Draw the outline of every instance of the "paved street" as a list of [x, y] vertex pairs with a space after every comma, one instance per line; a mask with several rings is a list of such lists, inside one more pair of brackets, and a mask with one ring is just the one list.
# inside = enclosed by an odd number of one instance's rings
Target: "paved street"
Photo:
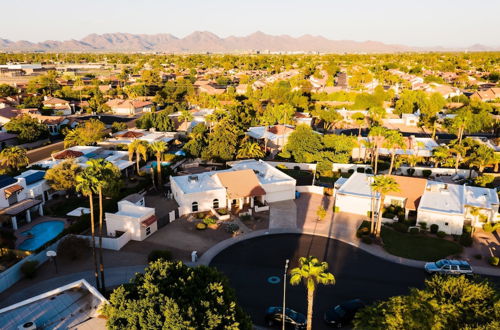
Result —
[[[383, 260], [342, 242], [321, 237], [305, 235], [284, 234], [256, 238], [238, 243], [223, 251], [213, 259], [211, 265], [224, 272], [230, 279], [232, 285], [236, 290], [240, 303], [246, 311], [250, 313], [255, 324], [263, 326], [263, 319], [266, 307], [282, 304], [282, 284], [271, 284], [266, 280], [271, 276], [282, 276], [284, 263], [287, 257], [291, 259], [291, 268], [296, 267], [298, 258], [302, 256], [313, 255], [325, 260], [329, 263], [331, 272], [335, 275], [337, 283], [333, 286], [321, 286], [317, 291], [314, 310], [314, 329], [326, 328], [322, 321], [322, 315], [328, 307], [353, 298], [360, 298], [369, 303], [375, 300], [395, 295], [407, 293], [409, 287], [422, 287], [426, 275], [423, 270], [404, 266]], [[303, 313], [306, 313], [306, 294], [305, 289], [302, 285], [297, 287], [288, 286], [287, 297], [287, 306]]]
[[51, 144], [38, 148], [31, 150], [28, 151], [27, 154], [30, 164], [36, 162], [40, 161], [47, 158], [51, 156], [51, 153], [55, 151], [59, 151], [64, 149], [64, 143], [65, 142], [61, 141], [59, 142], [51, 143]]

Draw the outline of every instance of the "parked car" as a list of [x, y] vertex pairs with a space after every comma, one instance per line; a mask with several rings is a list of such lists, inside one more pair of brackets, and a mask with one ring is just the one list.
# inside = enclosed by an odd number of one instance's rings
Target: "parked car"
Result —
[[354, 299], [349, 301], [344, 302], [327, 310], [324, 315], [324, 320], [328, 325], [333, 326], [339, 327], [339, 328], [352, 322], [357, 311], [365, 306], [365, 304], [362, 300], [358, 299]]
[[[292, 329], [306, 329], [306, 317], [302, 314], [295, 311], [289, 308], [285, 308], [285, 323], [287, 328]], [[267, 325], [271, 327], [277, 325], [282, 325], [283, 307], [269, 307], [266, 312], [266, 316], [265, 317]]]
[[469, 275], [473, 274], [472, 268], [467, 261], [459, 260], [454, 260], [442, 259], [436, 262], [429, 262], [425, 264], [425, 269], [427, 273], [432, 274], [439, 273], [437, 274], [458, 275], [464, 274]]

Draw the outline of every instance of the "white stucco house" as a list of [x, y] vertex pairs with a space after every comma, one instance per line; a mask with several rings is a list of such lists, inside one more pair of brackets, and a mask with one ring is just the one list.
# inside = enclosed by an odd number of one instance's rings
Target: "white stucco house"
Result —
[[131, 240], [141, 241], [143, 240], [158, 230], [157, 219], [155, 215], [155, 209], [143, 206], [136, 205], [136, 204], [127, 200], [122, 200], [118, 202], [118, 212], [114, 213], [105, 213], [106, 228], [108, 236], [113, 237], [118, 236], [118, 232], [129, 232]]
[[268, 202], [275, 202], [295, 199], [295, 192], [296, 180], [262, 160], [246, 160], [230, 163], [231, 169], [225, 170], [206, 172], [194, 175], [174, 176], [170, 177], [172, 193], [179, 206], [179, 215], [216, 210], [220, 208], [226, 208], [240, 210], [246, 207], [253, 208], [259, 205], [263, 205]]
[[114, 114], [123, 115], [134, 115], [138, 113], [145, 112], [151, 112], [153, 105], [153, 103], [149, 101], [131, 100], [114, 99], [107, 102], [106, 101], [106, 105], [110, 107], [110, 108]]
[[295, 131], [295, 127], [290, 125], [275, 125], [271, 126], [266, 126], [250, 127], [246, 133], [250, 137], [255, 140], [260, 142], [263, 145], [265, 145], [267, 139], [267, 146], [268, 150], [273, 151], [277, 151], [282, 149], [286, 144], [290, 135]]
[[[414, 155], [422, 157], [431, 157], [433, 154], [433, 150], [439, 146], [437, 142], [430, 138], [421, 138], [413, 136], [404, 137], [405, 143], [405, 149], [399, 148], [395, 149], [395, 153], [398, 155]], [[369, 155], [370, 149], [366, 147], [365, 143], [370, 141], [370, 137], [358, 137], [358, 146], [354, 148], [353, 147], [352, 156], [353, 159], [363, 159], [365, 155]], [[379, 156], [390, 156], [391, 150], [383, 147], [379, 149]], [[383, 140], [382, 143], [383, 146]]]
[[144, 141], [150, 144], [158, 141], [162, 141], [168, 144], [174, 140], [177, 135], [177, 132], [158, 132], [153, 130], [135, 129], [126, 129], [128, 130], [120, 131], [115, 133], [109, 138], [103, 141], [99, 142], [99, 145], [106, 146], [112, 146], [127, 145], [127, 146], [136, 140]]

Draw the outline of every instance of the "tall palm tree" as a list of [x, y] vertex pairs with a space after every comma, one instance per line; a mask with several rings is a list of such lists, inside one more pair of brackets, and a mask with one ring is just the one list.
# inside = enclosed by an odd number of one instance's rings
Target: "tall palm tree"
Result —
[[92, 250], [93, 259], [95, 268], [94, 273], [96, 286], [99, 290], [100, 284], [98, 270], [98, 266], [96, 253], [95, 236], [95, 217], [93, 199], [95, 182], [95, 178], [92, 172], [87, 168], [86, 168], [76, 176], [76, 190], [80, 192], [89, 199], [91, 226]]
[[470, 160], [471, 166], [478, 166], [479, 173], [483, 173], [486, 166], [494, 165], [496, 160], [494, 152], [491, 148], [484, 144], [480, 144], [474, 148], [470, 156]]
[[390, 151], [391, 157], [389, 172], [389, 175], [392, 174], [392, 169], [393, 171], [395, 157], [396, 153], [396, 149], [406, 149], [405, 139], [401, 133], [394, 130], [388, 130], [385, 132], [383, 146], [384, 147]]
[[380, 126], [376, 126], [371, 128], [369, 135], [369, 137], [374, 145], [374, 174], [378, 174], [378, 167], [379, 151], [382, 145], [385, 134], [387, 130], [386, 128]]
[[378, 210], [377, 223], [375, 227], [375, 234], [378, 239], [380, 237], [382, 212], [384, 205], [385, 196], [391, 192], [395, 192], [399, 191], [399, 186], [395, 179], [389, 176], [379, 175], [380, 176], [375, 176], [373, 181], [371, 185], [371, 189], [375, 192], [379, 194], [379, 205]]
[[299, 266], [291, 270], [290, 285], [297, 285], [301, 282], [303, 282], [307, 289], [308, 310], [307, 311], [307, 330], [312, 329], [312, 322], [313, 306], [315, 289], [318, 284], [328, 285], [331, 284], [335, 284], [335, 278], [333, 274], [328, 271], [328, 263], [319, 261], [316, 257], [311, 256], [307, 257], [301, 257], [299, 260]]
[[0, 163], [1, 165], [9, 168], [13, 171], [17, 171], [22, 167], [29, 165], [29, 159], [28, 159], [26, 150], [24, 148], [17, 146], [12, 146], [4, 149], [0, 152]]
[[148, 143], [144, 141], [136, 139], [131, 143], [129, 144], [128, 148], [129, 160], [132, 161], [135, 153], [136, 162], [136, 166], [137, 174], [139, 174], [140, 170], [140, 165], [141, 157], [143, 160], [147, 160]]
[[249, 140], [244, 140], [246, 141], [243, 141], [237, 153], [237, 158], [239, 159], [258, 158], [262, 158], [266, 155], [265, 154], [261, 147], [257, 142], [253, 142]]
[[99, 230], [98, 234], [99, 238], [99, 269], [101, 277], [101, 292], [105, 292], [105, 283], [104, 266], [102, 246], [103, 226], [103, 216], [104, 212], [103, 207], [103, 191], [112, 187], [120, 180], [121, 174], [119, 169], [112, 163], [103, 159], [92, 159], [87, 162], [88, 167], [85, 169], [92, 178], [91, 184], [94, 191], [97, 191], [99, 198]]
[[155, 153], [157, 161], [157, 168], [158, 184], [161, 189], [162, 186], [162, 178], [161, 161], [162, 155], [167, 149], [167, 144], [163, 141], [156, 141], [149, 145], [149, 146], [152, 152]]
[[185, 122], [192, 121], [193, 119], [193, 115], [187, 110], [182, 110], [179, 116], [179, 121]]
[[458, 168], [460, 164], [460, 163], [464, 161], [466, 156], [469, 149], [470, 148], [460, 142], [456, 142], [451, 146], [450, 150], [450, 154], [454, 155], [455, 161], [455, 171], [458, 172]]
[[363, 127], [366, 123], [366, 117], [363, 113], [359, 112], [357, 112], [353, 114], [351, 118], [352, 118], [358, 127], [358, 137], [362, 136], [361, 135], [361, 131]]
[[434, 168], [435, 167], [437, 167], [444, 162], [446, 162], [450, 157], [450, 152], [451, 154], [449, 147], [445, 146], [437, 146], [433, 151]]

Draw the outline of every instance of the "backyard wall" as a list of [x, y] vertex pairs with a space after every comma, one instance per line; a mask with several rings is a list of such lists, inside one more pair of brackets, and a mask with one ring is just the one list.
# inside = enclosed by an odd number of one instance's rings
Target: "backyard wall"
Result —
[[[119, 237], [114, 238], [108, 237], [103, 237], [102, 240], [102, 245], [104, 249], [106, 249], [118, 251], [131, 240], [131, 236], [129, 232], [128, 231], [124, 233]], [[90, 236], [80, 235], [75, 235], [75, 236], [86, 239], [88, 240], [91, 245], [91, 238]], [[99, 243], [99, 239], [96, 235], [94, 238], [97, 247]]]
[[324, 194], [324, 187], [316, 186], [296, 186], [296, 191], [297, 191], [301, 193], [312, 193], [322, 195]]
[[333, 165], [332, 170], [335, 172], [341, 171], [342, 173], [346, 173], [351, 169], [355, 171], [356, 171], [357, 168], [371, 168], [371, 165], [367, 164], [349, 164], [337, 163], [333, 163]]
[[293, 168], [297, 166], [301, 169], [299, 170], [311, 171], [315, 171], [316, 169], [316, 164], [308, 163], [303, 163], [283, 162], [271, 161], [265, 161], [272, 166], [276, 167], [279, 165], [284, 165], [286, 168], [291, 169], [295, 169]]
[[[432, 171], [432, 175], [436, 176], [437, 174], [442, 175], [449, 175], [453, 176], [457, 173], [454, 168], [444, 168], [422, 167], [413, 167], [415, 170], [414, 176], [423, 176], [422, 172], [425, 170], [430, 170]], [[458, 174], [464, 178], [468, 178], [470, 174], [470, 170], [466, 169], [458, 169]], [[407, 175], [407, 169], [411, 168], [408, 166], [402, 166], [401, 165], [400, 170], [404, 175]], [[478, 176], [477, 172], [474, 169], [472, 172], [472, 177], [474, 178]]]

